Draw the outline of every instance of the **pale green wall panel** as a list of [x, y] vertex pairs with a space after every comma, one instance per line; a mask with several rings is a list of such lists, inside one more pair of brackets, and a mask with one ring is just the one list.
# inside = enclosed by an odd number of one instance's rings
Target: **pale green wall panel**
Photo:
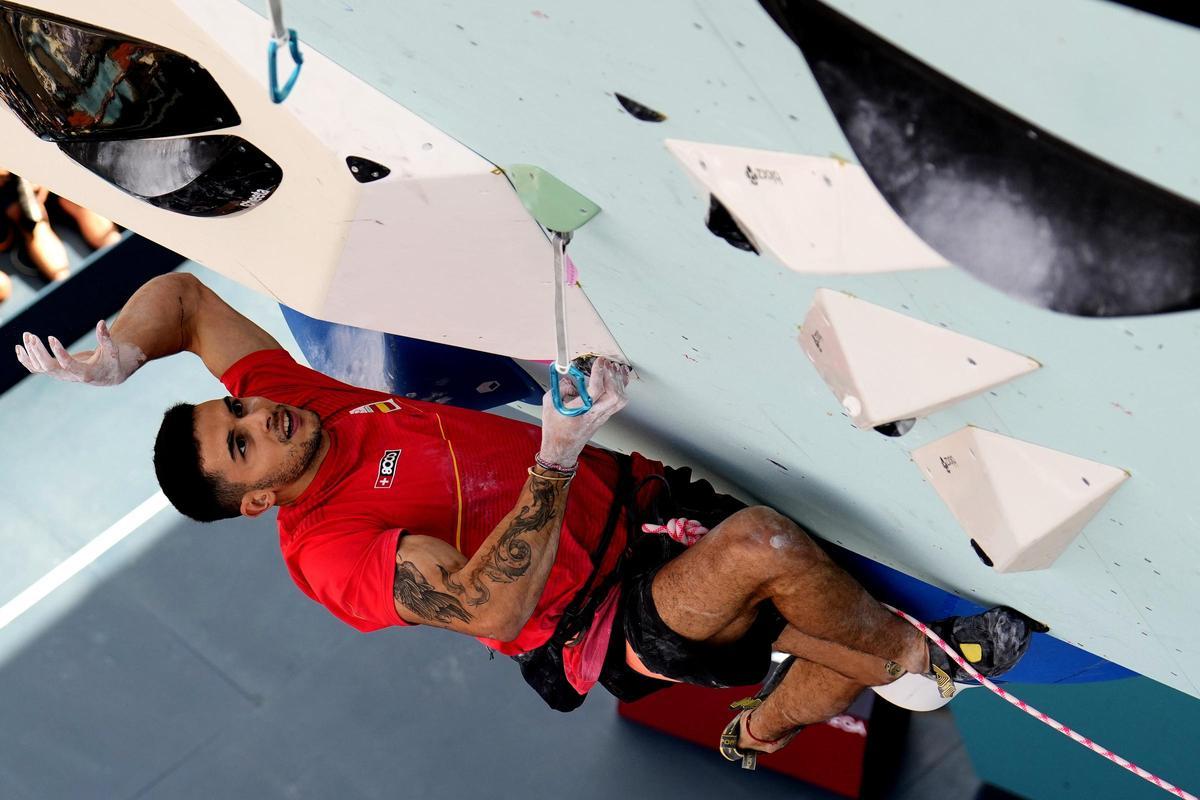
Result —
[[[950, 705], [980, 779], [1034, 800], [1150, 800], [1172, 796], [1139, 777], [1089, 751], [983, 689], [967, 691]], [[1012, 685], [1012, 693], [1151, 773], [1195, 793], [1200, 786], [1200, 702], [1142, 677], [1105, 683], [1063, 686]]]
[[[1198, 433], [1189, 420], [1200, 389], [1200, 312], [1128, 319], [1077, 319], [1024, 305], [954, 269], [860, 277], [802, 275], [730, 247], [703, 228], [706, 204], [661, 143], [674, 138], [820, 155], [852, 154], [799, 52], [752, 0], [546, 1], [534, 7], [500, 3], [289, 0], [286, 16], [305, 42], [497, 164], [530, 163], [544, 167], [605, 209], [571, 244], [586, 293], [639, 371], [625, 418], [645, 437], [685, 453], [836, 542], [981, 602], [1008, 602], [1050, 622], [1054, 634], [1183, 691], [1200, 697], [1200, 631], [1193, 621], [1200, 594]], [[1097, 0], [995, 3], [924, 0], [902, 4], [840, 0], [835, 5], [1015, 112], [1163, 186], [1200, 199], [1200, 31]], [[909, 435], [893, 440], [853, 429], [796, 344], [796, 330], [819, 286], [849, 291], [863, 299], [1036, 358], [1045, 369], [921, 421]], [[1133, 476], [1051, 569], [999, 576], [978, 562], [956, 522], [910, 461], [909, 451], [970, 424], [1129, 470]], [[621, 110], [611, 92], [621, 92], [668, 115], [662, 124], [640, 122]]]

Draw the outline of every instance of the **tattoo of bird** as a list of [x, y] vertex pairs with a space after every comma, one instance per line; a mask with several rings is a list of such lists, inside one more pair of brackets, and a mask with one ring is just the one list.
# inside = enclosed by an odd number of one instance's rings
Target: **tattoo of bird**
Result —
[[472, 615], [466, 610], [458, 599], [449, 594], [437, 590], [429, 583], [412, 562], [404, 561], [396, 565], [393, 589], [395, 600], [418, 615], [426, 619], [446, 624], [455, 619], [465, 622], [472, 620]]

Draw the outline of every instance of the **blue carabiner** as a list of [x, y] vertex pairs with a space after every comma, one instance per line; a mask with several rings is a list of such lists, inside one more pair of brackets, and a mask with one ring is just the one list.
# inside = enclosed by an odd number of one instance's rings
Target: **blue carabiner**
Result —
[[277, 59], [277, 53], [279, 42], [273, 37], [268, 41], [268, 68], [270, 97], [274, 103], [278, 104], [283, 102], [290, 94], [298, 78], [303, 62], [303, 56], [299, 48], [298, 36], [295, 29], [288, 28], [288, 44], [292, 59], [294, 63], [294, 68], [285, 85], [280, 89], [278, 84]]
[[586, 376], [576, 365], [571, 364], [565, 375], [570, 377], [574, 382], [584, 405], [568, 408], [563, 404], [559, 382], [564, 373], [559, 372], [556, 363], [550, 363], [550, 390], [555, 409], [562, 415], [572, 417], [581, 415], [589, 411], [593, 405], [593, 401], [586, 389]]

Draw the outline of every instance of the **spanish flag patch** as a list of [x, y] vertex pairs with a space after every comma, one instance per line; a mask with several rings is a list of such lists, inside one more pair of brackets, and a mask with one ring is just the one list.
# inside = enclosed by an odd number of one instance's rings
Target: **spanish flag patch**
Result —
[[387, 400], [365, 404], [354, 409], [349, 412], [351, 414], [360, 414], [373, 413], [376, 411], [387, 414], [395, 411], [402, 410], [400, 405], [394, 398], [388, 398]]

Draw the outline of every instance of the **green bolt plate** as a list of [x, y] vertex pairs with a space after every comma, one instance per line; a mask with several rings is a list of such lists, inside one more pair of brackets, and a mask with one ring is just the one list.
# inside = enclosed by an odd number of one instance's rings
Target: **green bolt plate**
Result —
[[547, 229], [566, 233], [578, 229], [599, 213], [600, 207], [544, 169], [529, 164], [516, 164], [508, 167], [505, 171], [525, 207], [537, 222]]

